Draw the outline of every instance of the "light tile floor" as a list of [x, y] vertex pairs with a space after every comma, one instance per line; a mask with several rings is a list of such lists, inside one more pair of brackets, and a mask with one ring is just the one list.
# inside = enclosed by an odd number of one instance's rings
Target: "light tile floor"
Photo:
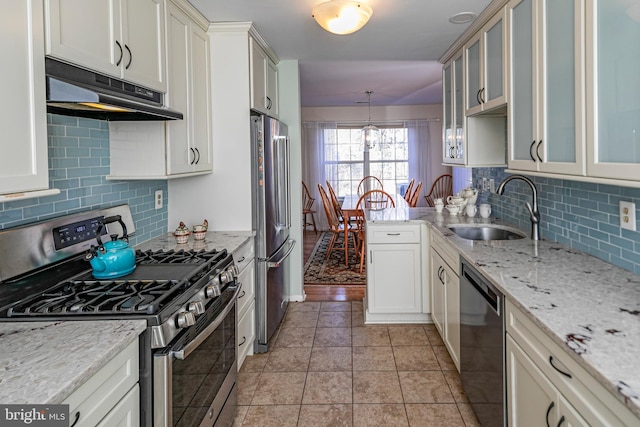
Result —
[[364, 325], [362, 302], [305, 302], [291, 304], [269, 352], [247, 357], [239, 373], [238, 386], [238, 408], [235, 425], [268, 427], [303, 426], [321, 427], [326, 426], [405, 426], [462, 427], [479, 426], [460, 383], [459, 375], [434, 325]]

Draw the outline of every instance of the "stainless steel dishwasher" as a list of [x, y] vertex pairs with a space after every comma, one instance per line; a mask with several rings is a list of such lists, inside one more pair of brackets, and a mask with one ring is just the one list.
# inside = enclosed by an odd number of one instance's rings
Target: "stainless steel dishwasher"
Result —
[[506, 421], [505, 410], [505, 371], [504, 354], [505, 336], [503, 312], [504, 296], [469, 264], [461, 259], [460, 292], [460, 371], [462, 384], [475, 413], [483, 427], [504, 427]]

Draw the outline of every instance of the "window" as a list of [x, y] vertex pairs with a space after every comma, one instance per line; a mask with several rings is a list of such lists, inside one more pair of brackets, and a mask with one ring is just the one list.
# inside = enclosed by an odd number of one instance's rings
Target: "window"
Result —
[[357, 188], [360, 181], [364, 176], [373, 175], [381, 179], [384, 189], [391, 194], [400, 194], [400, 185], [408, 183], [408, 130], [403, 127], [387, 127], [381, 128], [381, 146], [365, 153], [362, 141], [361, 127], [340, 127], [336, 129], [324, 129], [325, 175], [334, 187], [338, 197], [357, 193]]

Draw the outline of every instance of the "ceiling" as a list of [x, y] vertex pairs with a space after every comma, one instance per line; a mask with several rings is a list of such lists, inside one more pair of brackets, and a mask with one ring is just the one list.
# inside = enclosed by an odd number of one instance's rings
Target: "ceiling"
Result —
[[347, 106], [367, 99], [365, 91], [372, 90], [371, 105], [411, 105], [441, 103], [441, 65], [438, 60], [469, 24], [451, 24], [448, 17], [461, 12], [473, 12], [478, 16], [491, 0], [362, 0], [373, 8], [373, 15], [365, 27], [356, 33], [340, 36], [326, 32], [311, 18], [311, 8], [326, 0], [189, 0], [210, 22], [238, 21], [251, 21], [281, 60], [298, 59], [300, 68], [301, 101], [302, 107]]

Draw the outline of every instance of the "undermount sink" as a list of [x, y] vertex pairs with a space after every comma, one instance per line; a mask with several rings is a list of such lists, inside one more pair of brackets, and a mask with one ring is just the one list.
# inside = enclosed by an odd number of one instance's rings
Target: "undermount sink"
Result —
[[497, 226], [450, 226], [449, 229], [457, 235], [462, 238], [470, 240], [479, 240], [483, 241], [498, 240], [515, 240], [527, 237], [525, 233], [509, 228]]

